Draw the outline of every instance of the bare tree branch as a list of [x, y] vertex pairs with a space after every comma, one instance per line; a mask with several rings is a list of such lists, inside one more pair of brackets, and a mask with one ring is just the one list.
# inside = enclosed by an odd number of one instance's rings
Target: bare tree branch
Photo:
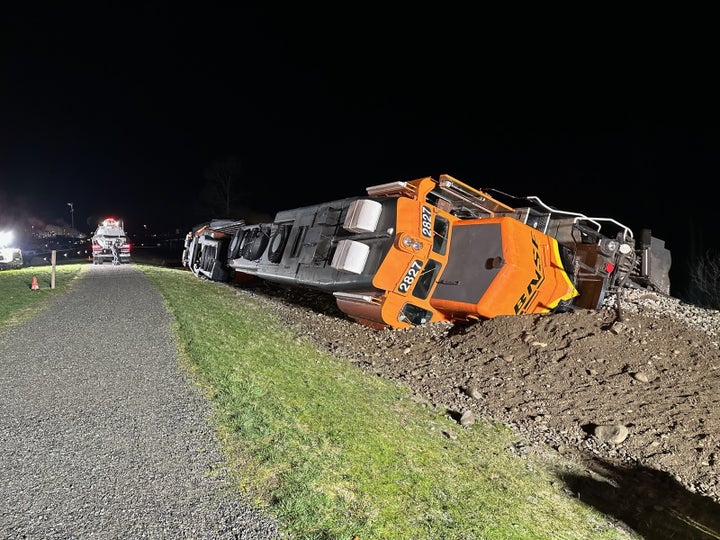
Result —
[[237, 204], [240, 195], [240, 191], [237, 187], [242, 176], [242, 165], [240, 161], [237, 157], [231, 156], [221, 160], [215, 160], [211, 164], [205, 171], [205, 177], [206, 183], [203, 192], [203, 200], [209, 208], [211, 214], [221, 214], [226, 217], [230, 217], [233, 209]]

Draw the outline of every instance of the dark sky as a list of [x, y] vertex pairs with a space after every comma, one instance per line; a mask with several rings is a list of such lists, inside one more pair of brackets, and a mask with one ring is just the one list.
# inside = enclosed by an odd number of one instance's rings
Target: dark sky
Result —
[[479, 9], [408, 5], [389, 9], [386, 4], [280, 5], [236, 2], [232, 8], [210, 3], [149, 2], [32, 4], [4, 12], [0, 22], [0, 195], [47, 221], [70, 220], [68, 201], [74, 202], [76, 227], [107, 213], [123, 218], [129, 230], [142, 223], [156, 230], [190, 227], [199, 216], [194, 209], [204, 182], [203, 170], [214, 160], [234, 156], [243, 164], [242, 188], [252, 207], [268, 212], [361, 194], [368, 185], [447, 173], [478, 188], [495, 188], [517, 195], [537, 195], [550, 205], [591, 215], [613, 217], [636, 230], [645, 226], [667, 241], [676, 261], [717, 245], [716, 205], [708, 194], [717, 191], [720, 137], [714, 53], [718, 44], [707, 14], [667, 14], [664, 20], [650, 20], [647, 14], [552, 12], [493, 13]]

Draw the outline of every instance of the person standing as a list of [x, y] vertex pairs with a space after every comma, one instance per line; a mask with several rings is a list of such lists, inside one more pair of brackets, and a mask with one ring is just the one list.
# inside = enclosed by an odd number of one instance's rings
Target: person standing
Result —
[[120, 245], [119, 240], [116, 240], [112, 245], [113, 263], [113, 265], [119, 265], [120, 263]]

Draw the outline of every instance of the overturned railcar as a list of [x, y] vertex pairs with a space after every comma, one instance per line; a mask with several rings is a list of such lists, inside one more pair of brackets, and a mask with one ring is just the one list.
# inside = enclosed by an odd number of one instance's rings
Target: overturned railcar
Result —
[[242, 273], [276, 283], [313, 289], [334, 295], [339, 309], [356, 321], [376, 329], [409, 327], [435, 321], [470, 321], [508, 315], [549, 312], [576, 308], [599, 309], [607, 294], [623, 287], [645, 288], [669, 295], [671, 254], [663, 242], [645, 229], [637, 240], [629, 228], [610, 218], [597, 218], [551, 208], [536, 197], [515, 198], [490, 189], [478, 190], [448, 175], [368, 186], [367, 194], [279, 212], [271, 223], [247, 224], [243, 221], [215, 220], [198, 225], [186, 236], [182, 264], [199, 276], [216, 281], [228, 281]]

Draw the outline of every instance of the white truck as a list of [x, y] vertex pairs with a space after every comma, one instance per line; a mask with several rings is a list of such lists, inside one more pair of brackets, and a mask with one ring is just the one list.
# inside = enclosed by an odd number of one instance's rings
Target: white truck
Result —
[[23, 267], [23, 258], [21, 250], [15, 247], [4, 247], [0, 246], [0, 270], [7, 269], [15, 269]]
[[92, 247], [92, 258], [93, 264], [103, 264], [106, 262], [110, 262], [114, 264], [125, 264], [130, 263], [131, 245], [127, 238], [122, 222], [112, 218], [107, 218], [102, 221], [94, 232], [91, 239]]

